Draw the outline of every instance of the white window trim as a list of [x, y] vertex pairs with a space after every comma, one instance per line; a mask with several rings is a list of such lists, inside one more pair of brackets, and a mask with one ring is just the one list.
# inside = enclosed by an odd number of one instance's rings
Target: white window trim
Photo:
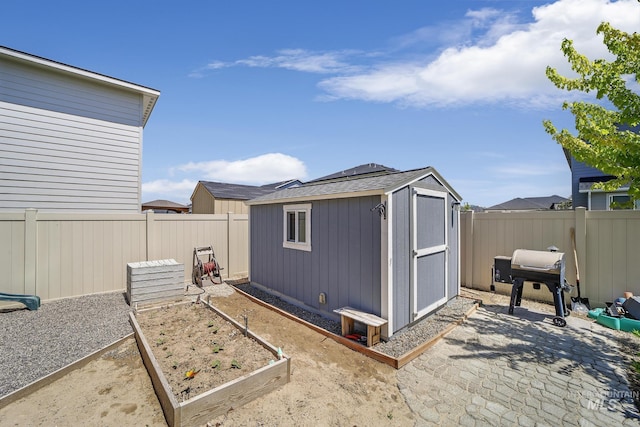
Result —
[[[611, 208], [611, 202], [612, 204], [614, 198], [618, 196], [628, 196], [630, 195], [626, 192], [615, 192], [611, 193], [607, 193], [606, 196], [606, 210], [610, 211], [612, 210], [616, 210]], [[639, 206], [638, 202], [636, 202], [633, 207], [628, 210], [638, 210]]]
[[[307, 251], [311, 251], [311, 215], [312, 205], [310, 204], [283, 205], [283, 247], [286, 248]], [[305, 212], [306, 223], [305, 226], [305, 241], [304, 243], [288, 241], [288, 212]], [[296, 240], [298, 240], [297, 231], [296, 229]], [[297, 220], [296, 222], [296, 228], [297, 226]]]

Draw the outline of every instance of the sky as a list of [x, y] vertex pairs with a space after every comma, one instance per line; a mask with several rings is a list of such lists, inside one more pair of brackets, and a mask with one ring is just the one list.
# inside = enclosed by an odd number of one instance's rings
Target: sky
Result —
[[55, 1], [3, 0], [0, 45], [155, 89], [162, 92], [143, 133], [142, 202], [162, 199], [187, 204], [198, 180], [260, 185], [291, 179], [309, 180], [370, 162], [402, 170], [433, 166], [466, 203], [487, 207], [519, 197], [571, 196], [571, 174], [561, 147], [543, 130], [542, 121], [549, 118], [558, 128], [573, 130], [573, 117], [561, 104], [584, 95], [557, 89], [544, 75], [548, 65], [567, 75], [573, 73], [560, 49], [563, 38], [572, 39], [577, 49], [591, 59], [610, 57], [595, 29], [604, 20], [627, 33], [640, 29], [640, 1], [570, 0], [547, 1], [453, 0], [439, 3], [421, 0], [283, 1], [161, 1], [157, 0]]

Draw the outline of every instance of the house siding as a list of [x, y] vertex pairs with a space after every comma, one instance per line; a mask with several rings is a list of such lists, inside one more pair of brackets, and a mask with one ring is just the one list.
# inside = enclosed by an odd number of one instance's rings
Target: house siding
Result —
[[[572, 172], [572, 204], [574, 209], [577, 207], [582, 207], [589, 208], [588, 193], [579, 193], [579, 184], [580, 178], [591, 177], [597, 177], [604, 176], [604, 173], [597, 169], [589, 166], [582, 162], [577, 161], [574, 157], [571, 158], [572, 164], [571, 170]], [[600, 209], [596, 208], [592, 207], [592, 209]]]
[[50, 69], [28, 64], [11, 59], [0, 57], [0, 101], [46, 110], [136, 127], [142, 127], [142, 108], [143, 98], [141, 94], [135, 92], [104, 85], [89, 79], [83, 79]]
[[249, 214], [249, 209], [244, 200], [226, 199], [215, 198], [201, 183], [198, 183], [191, 199], [192, 203], [192, 214], [225, 214], [229, 213], [242, 214]]
[[36, 208], [45, 211], [116, 211], [139, 212], [140, 208], [140, 152], [141, 128], [132, 127], [38, 109], [0, 102], [0, 137], [3, 142], [0, 146], [0, 211], [30, 208]]
[[608, 200], [607, 193], [601, 192], [591, 192], [591, 203], [590, 210], [608, 210], [607, 202]]
[[[379, 196], [330, 200], [312, 201], [311, 240], [311, 252], [283, 248], [283, 204], [251, 206], [250, 219], [250, 277], [252, 281], [302, 302], [306, 305], [331, 314], [334, 309], [349, 305], [359, 309], [379, 315], [381, 311], [380, 216], [370, 210], [380, 202]], [[326, 293], [326, 304], [319, 304], [319, 293]]]
[[142, 131], [142, 95], [96, 82], [88, 78], [73, 77], [51, 69], [0, 57], [0, 199], [0, 211], [12, 211], [31, 208], [49, 212], [140, 212]]
[[225, 213], [248, 214], [249, 209], [245, 202], [241, 200], [220, 199], [216, 199], [215, 204], [214, 213], [227, 214]]
[[191, 198], [192, 204], [192, 214], [215, 214], [215, 199], [200, 183], [196, 187], [193, 197]]

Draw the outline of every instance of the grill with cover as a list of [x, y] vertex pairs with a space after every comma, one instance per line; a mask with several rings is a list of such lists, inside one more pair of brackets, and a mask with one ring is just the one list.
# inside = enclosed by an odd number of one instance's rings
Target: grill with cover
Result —
[[553, 323], [558, 326], [565, 326], [567, 321], [563, 318], [568, 315], [564, 300], [564, 291], [571, 291], [571, 287], [565, 281], [565, 254], [557, 251], [541, 251], [522, 249], [516, 249], [511, 258], [510, 273], [506, 274], [504, 266], [505, 257], [500, 257], [501, 264], [500, 278], [509, 277], [512, 284], [512, 289], [509, 310], [509, 314], [513, 314], [515, 305], [520, 307], [524, 282], [526, 281], [545, 284], [553, 296], [556, 315], [553, 319]]

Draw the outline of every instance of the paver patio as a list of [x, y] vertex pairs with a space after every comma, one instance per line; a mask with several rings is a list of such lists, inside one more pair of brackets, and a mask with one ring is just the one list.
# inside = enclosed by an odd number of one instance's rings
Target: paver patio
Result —
[[567, 326], [563, 328], [552, 325], [552, 315], [517, 306], [514, 316], [507, 314], [508, 307], [500, 305], [485, 305], [428, 351], [397, 372], [401, 391], [416, 417], [416, 425], [453, 425], [476, 426], [494, 425], [551, 426], [609, 426], [613, 425], [634, 426], [640, 425], [640, 418], [627, 382], [625, 370], [626, 363], [614, 338], [615, 332], [586, 319], [573, 316], [567, 317]]

